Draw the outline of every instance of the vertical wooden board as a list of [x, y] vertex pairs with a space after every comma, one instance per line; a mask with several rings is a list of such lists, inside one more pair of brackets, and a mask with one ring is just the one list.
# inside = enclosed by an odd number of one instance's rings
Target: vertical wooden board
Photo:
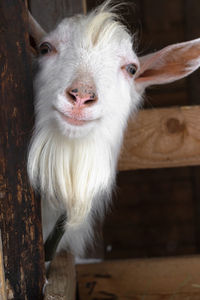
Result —
[[2, 246], [1, 231], [0, 232], [0, 300], [5, 300], [7, 299], [6, 294], [5, 277], [4, 269], [3, 260], [3, 251]]
[[43, 1], [39, 0], [29, 0], [29, 5], [31, 12], [35, 18], [36, 18], [39, 23], [47, 32], [51, 30], [55, 27], [55, 25], [59, 23], [63, 18], [73, 16], [71, 15], [78, 14], [83, 13], [83, 12], [86, 8], [86, 4], [85, 0], [47, 0]]
[[[186, 0], [184, 1], [185, 5], [184, 7], [185, 25], [185, 39], [188, 40], [194, 39], [200, 37], [200, 16], [199, 18], [200, 12], [200, 4], [198, 0]], [[189, 95], [190, 101], [193, 104], [200, 104], [200, 96], [199, 98], [200, 92], [200, 70], [198, 70], [187, 79], [188, 95]]]
[[194, 216], [195, 230], [196, 244], [195, 244], [198, 254], [200, 251], [200, 189], [199, 185], [200, 179], [200, 167], [196, 167], [191, 169], [191, 177], [193, 185], [193, 189], [192, 190], [193, 194], [194, 212], [195, 213]]
[[184, 31], [183, 24], [184, 20], [183, 11], [183, 1], [181, 0], [172, 1], [164, 0], [163, 1], [157, 0], [150, 1], [146, 0], [143, 0], [143, 27], [145, 35], [145, 39], [150, 37], [151, 47], [152, 49], [164, 47], [170, 43], [174, 43], [183, 41], [184, 37]]
[[200, 34], [200, 17], [199, 19], [200, 8], [199, 1], [197, 0], [184, 0], [184, 8], [185, 26], [185, 34], [186, 38], [190, 38], [192, 39], [199, 38]]
[[[147, 0], [142, 0], [139, 4], [140, 4], [142, 13], [142, 17], [141, 22], [142, 22], [141, 29], [142, 33], [140, 37], [140, 52], [145, 54], [151, 52], [158, 50], [170, 44], [176, 43], [184, 41], [184, 22], [183, 7], [184, 5], [182, 0], [171, 1], [163, 0], [164, 1], [156, 0], [149, 1]], [[164, 107], [174, 105], [185, 105], [189, 104], [187, 94], [186, 83], [185, 79], [171, 84], [158, 86], [148, 89], [145, 105], [145, 107]]]
[[42, 299], [42, 291], [44, 280], [44, 267], [43, 246], [40, 219], [40, 203], [39, 199], [36, 200], [28, 182], [26, 166], [27, 147], [33, 123], [32, 87], [31, 64], [30, 57], [28, 52], [29, 46], [29, 41], [27, 31], [27, 13], [24, 0], [13, 0], [11, 3], [5, 0], [1, 0], [0, 5], [0, 101], [1, 108], [0, 113], [0, 132], [1, 136], [0, 143], [0, 226], [2, 234], [5, 272], [8, 299], [20, 299], [37, 300]]

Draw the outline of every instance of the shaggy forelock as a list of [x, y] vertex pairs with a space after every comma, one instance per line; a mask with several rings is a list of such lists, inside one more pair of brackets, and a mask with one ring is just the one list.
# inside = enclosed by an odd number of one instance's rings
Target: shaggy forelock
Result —
[[105, 42], [108, 43], [115, 40], [115, 39], [119, 39], [123, 31], [123, 39], [124, 37], [124, 33], [127, 32], [128, 34], [126, 27], [121, 24], [119, 20], [119, 16], [111, 10], [113, 9], [111, 8], [110, 7], [110, 11], [95, 11], [91, 14], [87, 20], [87, 22], [85, 32], [85, 40], [92, 44], [93, 46], [97, 46]]
[[[88, 48], [101, 46], [103, 47], [111, 42], [114, 43], [115, 41], [120, 42], [122, 38], [132, 41], [131, 36], [127, 28], [123, 25], [121, 21], [121, 17], [118, 13], [118, 8], [121, 7], [122, 3], [113, 5], [111, 0], [105, 3], [86, 16], [80, 15], [69, 18], [64, 19], [59, 26], [59, 33], [60, 37], [62, 36], [63, 40], [69, 41], [68, 38], [68, 31], [76, 34], [75, 35], [76, 43], [81, 42], [81, 47]], [[56, 30], [56, 36], [58, 33], [57, 28]]]

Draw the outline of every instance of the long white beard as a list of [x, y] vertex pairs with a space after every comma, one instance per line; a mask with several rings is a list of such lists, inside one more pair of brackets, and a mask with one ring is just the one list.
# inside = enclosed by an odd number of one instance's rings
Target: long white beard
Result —
[[94, 134], [86, 138], [78, 139], [69, 139], [59, 134], [51, 129], [43, 129], [36, 132], [33, 137], [29, 153], [28, 165], [28, 169], [30, 180], [33, 186], [39, 190], [43, 198], [48, 199], [49, 204], [56, 210], [67, 210], [67, 226], [77, 226], [84, 222], [84, 221], [95, 204], [100, 215], [105, 203], [100, 203], [92, 201], [99, 195], [110, 192], [114, 179], [115, 174], [116, 160], [109, 144], [104, 140], [98, 137]]
[[56, 126], [44, 126], [44, 123], [40, 125], [36, 122], [36, 128], [30, 146], [28, 160], [28, 172], [31, 184], [35, 189], [39, 191], [42, 197], [43, 236], [44, 242], [52, 230], [58, 218], [63, 212], [67, 211], [67, 220], [65, 228], [65, 233], [61, 241], [57, 250], [63, 249], [67, 249], [77, 256], [83, 256], [88, 244], [93, 238], [93, 220], [96, 215], [101, 218], [104, 216], [105, 208], [109, 205], [110, 195], [115, 179], [117, 163], [125, 125], [118, 121], [113, 131], [107, 124], [98, 127], [90, 133], [87, 137], [72, 139], [62, 135]]

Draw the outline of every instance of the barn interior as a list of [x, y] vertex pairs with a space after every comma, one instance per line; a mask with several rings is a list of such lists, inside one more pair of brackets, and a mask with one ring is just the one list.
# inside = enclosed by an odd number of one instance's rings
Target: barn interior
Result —
[[[96, 224], [98, 242], [94, 250], [90, 251], [88, 256], [99, 258], [108, 261], [107, 270], [114, 268], [111, 261], [116, 261], [137, 259], [170, 258], [179, 258], [184, 265], [183, 257], [199, 256], [200, 247], [200, 159], [196, 156], [196, 163], [189, 163], [186, 156], [185, 162], [178, 166], [170, 162], [164, 166], [158, 163], [151, 167], [147, 164], [142, 167], [130, 168], [119, 168], [117, 179], [117, 187], [113, 195], [113, 203], [106, 216], [104, 224]], [[162, 0], [129, 0], [130, 5], [120, 8], [125, 23], [136, 37], [137, 51], [139, 56], [156, 51], [168, 45], [194, 39], [200, 37], [200, 5], [198, 0], [176, 0], [172, 1]], [[200, 103], [200, 69], [186, 78], [171, 84], [151, 87], [146, 92], [141, 110], [150, 111], [158, 109], [185, 107], [198, 107]], [[46, 30], [51, 30], [63, 17], [92, 10], [104, 1], [96, 0], [29, 0], [27, 4], [32, 14]], [[114, 297], [112, 293], [94, 295], [95, 286], [89, 284], [86, 288], [88, 299], [81, 295], [81, 289], [77, 298], [81, 300], [94, 299], [119, 299], [129, 300], [144, 299], [142, 295], [131, 297]], [[187, 132], [180, 136], [180, 130], [171, 130], [166, 149], [166, 157], [182, 145], [182, 139], [186, 138]], [[166, 299], [185, 300], [197, 300], [200, 294], [183, 294], [174, 296], [170, 294], [165, 299], [161, 291], [153, 296], [143, 296], [150, 300]], [[0, 218], [4, 252], [7, 246], [5, 223], [6, 213], [2, 214]], [[21, 286], [20, 295], [17, 299], [35, 299], [26, 290], [26, 284], [17, 282]], [[87, 271], [81, 267], [79, 273], [83, 275], [88, 272], [95, 272], [89, 266]], [[200, 118], [194, 113], [197, 130], [200, 125]], [[194, 260], [189, 263], [191, 268], [198, 264], [200, 260]], [[161, 134], [159, 126], [155, 127], [152, 134]], [[149, 161], [153, 161], [152, 153], [149, 153]], [[6, 271], [6, 277], [10, 278], [10, 271]], [[123, 268], [118, 270], [128, 269], [128, 265], [123, 265]], [[172, 262], [167, 261], [161, 269]], [[17, 287], [13, 282], [14, 289], [18, 294]], [[3, 212], [4, 202], [0, 203]], [[48, 299], [67, 299], [63, 298], [45, 298]], [[199, 144], [199, 139], [195, 138]]]

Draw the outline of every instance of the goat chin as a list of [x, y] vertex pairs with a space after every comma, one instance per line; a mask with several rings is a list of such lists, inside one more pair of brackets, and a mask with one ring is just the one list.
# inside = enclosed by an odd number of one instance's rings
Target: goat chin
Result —
[[[91, 224], [96, 214], [99, 217], [103, 217], [105, 209], [109, 202], [110, 194], [112, 188], [115, 180], [116, 164], [123, 134], [122, 125], [116, 134], [107, 130], [104, 134], [101, 131], [102, 126], [97, 129], [92, 131], [87, 137], [74, 139], [64, 136], [57, 130], [55, 126], [44, 126], [44, 124], [34, 133], [29, 151], [28, 168], [29, 177], [32, 185], [38, 190], [42, 196], [42, 214], [44, 242], [53, 228], [58, 217], [66, 210], [67, 214], [66, 230], [58, 249], [66, 248], [74, 254], [80, 257], [84, 255], [86, 242], [91, 241], [93, 236]], [[100, 139], [99, 136], [105, 136]]]

